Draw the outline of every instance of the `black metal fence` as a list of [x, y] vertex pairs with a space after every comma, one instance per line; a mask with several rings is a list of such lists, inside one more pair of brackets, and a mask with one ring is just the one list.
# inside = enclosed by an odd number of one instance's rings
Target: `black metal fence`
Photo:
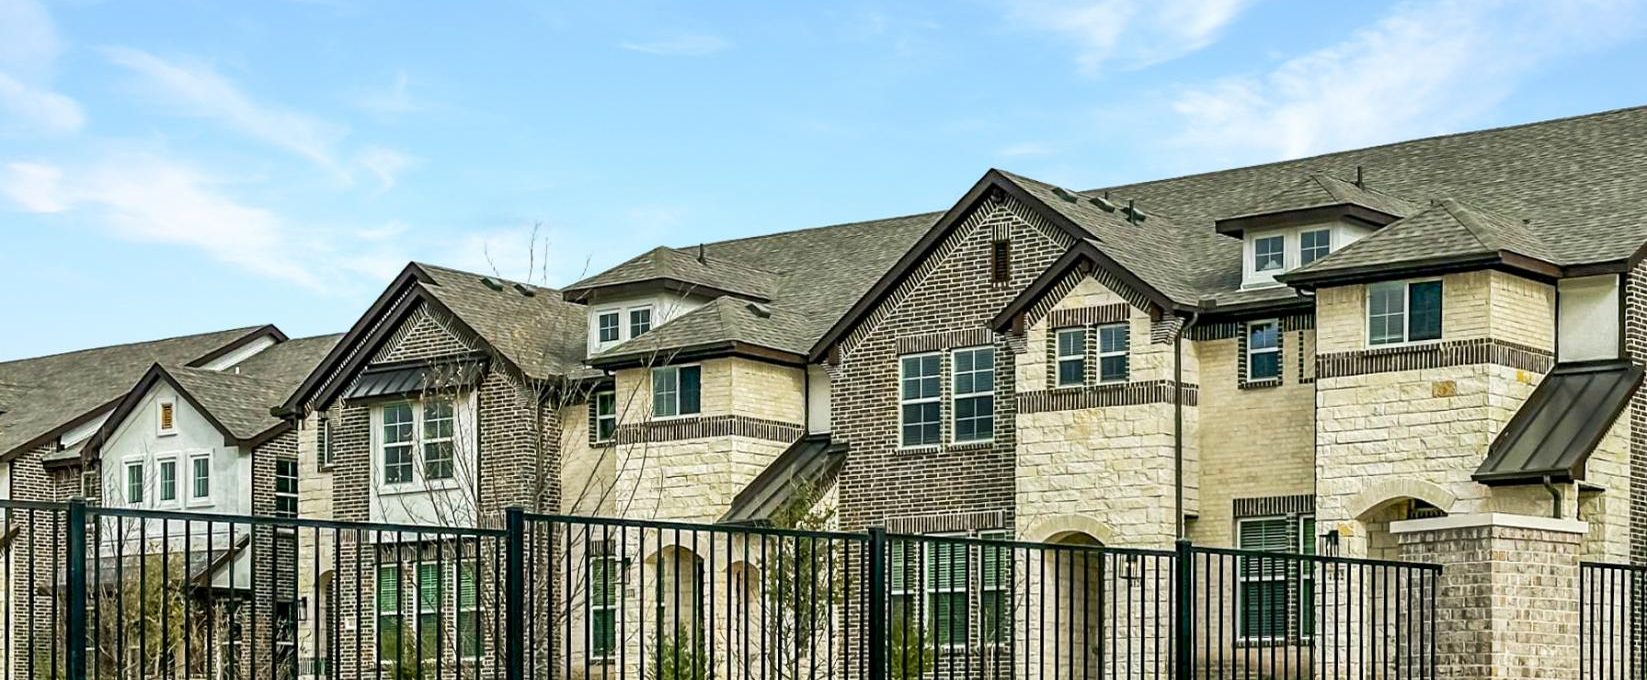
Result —
[[1643, 677], [1647, 672], [1647, 566], [1621, 564], [1585, 563], [1580, 566], [1579, 618], [1580, 626], [1580, 678], [1606, 680]]
[[1417, 564], [1179, 546], [1174, 551], [1017, 542], [990, 537], [940, 537], [794, 530], [508, 513], [502, 528], [464, 529], [0, 502], [4, 535], [4, 680], [257, 680], [563, 679], [568, 680], [832, 680], [1154, 678], [1435, 678], [1434, 598], [1439, 567]]

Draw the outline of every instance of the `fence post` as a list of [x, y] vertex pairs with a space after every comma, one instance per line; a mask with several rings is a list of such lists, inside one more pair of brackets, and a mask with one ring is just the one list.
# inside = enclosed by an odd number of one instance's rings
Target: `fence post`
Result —
[[66, 514], [66, 538], [65, 573], [67, 601], [65, 607], [66, 628], [65, 633], [65, 672], [67, 680], [83, 680], [86, 676], [86, 661], [85, 657], [87, 637], [86, 622], [86, 502], [80, 498], [70, 500]]
[[885, 569], [887, 551], [885, 528], [872, 526], [869, 530], [867, 600], [868, 680], [885, 680], [887, 673], [887, 653], [888, 639], [886, 624], [887, 587]]
[[1185, 537], [1176, 540], [1174, 587], [1174, 632], [1173, 649], [1175, 665], [1174, 677], [1180, 680], [1188, 680], [1193, 676], [1194, 598], [1194, 586], [1195, 570], [1191, 541]]
[[524, 655], [525, 644], [524, 631], [524, 575], [525, 571], [524, 558], [525, 527], [524, 512], [519, 506], [506, 509], [506, 527], [505, 621], [506, 677], [510, 680], [525, 680]]

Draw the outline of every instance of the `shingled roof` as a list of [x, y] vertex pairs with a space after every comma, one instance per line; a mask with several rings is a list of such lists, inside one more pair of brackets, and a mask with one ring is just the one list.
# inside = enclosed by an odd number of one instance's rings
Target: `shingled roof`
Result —
[[1452, 199], [1443, 199], [1407, 218], [1400, 220], [1317, 261], [1281, 276], [1281, 280], [1296, 285], [1308, 285], [1325, 280], [1340, 279], [1362, 273], [1387, 273], [1402, 267], [1449, 261], [1466, 261], [1470, 258], [1497, 259], [1507, 254], [1527, 258], [1549, 265], [1557, 257], [1528, 224]]
[[666, 247], [659, 247], [609, 269], [564, 288], [563, 293], [568, 300], [580, 301], [596, 290], [625, 287], [655, 282], [671, 290], [710, 296], [729, 294], [763, 301], [771, 299], [776, 277], [773, 273], [738, 261], [707, 257], [707, 247], [698, 248], [699, 254]]
[[1362, 208], [1383, 218], [1371, 220], [1380, 224], [1413, 214], [1418, 209], [1409, 201], [1368, 188], [1363, 184], [1347, 181], [1319, 172], [1308, 172], [1280, 190], [1241, 210], [1236, 215], [1217, 220], [1216, 227], [1220, 233], [1237, 233], [1257, 222], [1274, 217], [1308, 212], [1328, 208]]
[[285, 339], [273, 326], [258, 326], [97, 348], [0, 363], [0, 457], [10, 458], [24, 449], [38, 446], [62, 431], [86, 421], [112, 407], [151, 366], [157, 362], [178, 365], [190, 364], [256, 337], [269, 336]]
[[539, 380], [580, 375], [588, 371], [583, 365], [587, 316], [585, 308], [564, 301], [560, 292], [553, 289], [422, 263], [413, 263], [428, 278], [417, 283], [497, 351], [529, 377]]

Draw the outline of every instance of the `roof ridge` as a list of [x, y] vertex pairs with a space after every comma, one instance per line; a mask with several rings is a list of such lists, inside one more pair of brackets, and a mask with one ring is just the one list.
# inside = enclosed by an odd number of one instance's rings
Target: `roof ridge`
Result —
[[1493, 236], [1490, 229], [1476, 220], [1474, 215], [1470, 214], [1470, 207], [1451, 197], [1442, 197], [1437, 205], [1465, 229], [1482, 247], [1491, 250], [1498, 250], [1502, 247]]
[[91, 347], [0, 361], [0, 367], [19, 363], [111, 349], [204, 337], [204, 336], [233, 333], [240, 333], [243, 338], [244, 334], [270, 326], [270, 324], [258, 324], [256, 325], [195, 333], [144, 340]]
[[1310, 156], [1282, 159], [1249, 165], [1186, 174], [1096, 188], [1082, 191], [1082, 193], [1152, 185], [1220, 175], [1296, 163], [1302, 163], [1357, 153], [1423, 142], [1497, 133], [1552, 124], [1602, 117], [1637, 111], [1647, 111], [1647, 105], [1638, 105], [1595, 112], [1473, 130], [1469, 130], [1401, 140], [1322, 153]]
[[504, 277], [500, 274], [477, 272], [413, 260], [411, 264], [418, 267], [438, 270], [455, 274], [473, 276], [483, 278], [491, 278], [507, 285], [522, 285], [531, 287], [539, 291], [545, 291], [551, 293], [559, 293], [558, 289], [552, 287]]
[[930, 216], [934, 218], [942, 215], [945, 211], [940, 210], [906, 214], [891, 217], [867, 219], [848, 222], [795, 229], [707, 242], [680, 247], [666, 246], [674, 250], [689, 249], [697, 245], [712, 246], [724, 245], [808, 232], [869, 225], [874, 223], [887, 222]]

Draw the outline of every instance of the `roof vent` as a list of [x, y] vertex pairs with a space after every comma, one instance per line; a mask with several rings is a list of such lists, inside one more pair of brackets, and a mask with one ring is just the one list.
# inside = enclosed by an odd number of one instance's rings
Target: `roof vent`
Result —
[[522, 295], [526, 297], [532, 297], [536, 295], [536, 290], [530, 286], [522, 283], [515, 283], [514, 288]]
[[1074, 203], [1078, 201], [1078, 197], [1071, 193], [1060, 187], [1054, 187], [1053, 190], [1054, 194], [1067, 202]]
[[492, 277], [481, 277], [481, 282], [489, 288], [495, 291], [502, 291], [504, 287], [501, 281]]
[[1129, 199], [1127, 206], [1123, 210], [1129, 223], [1134, 223], [1142, 222], [1146, 217], [1145, 213], [1136, 208], [1134, 200]]
[[700, 243], [697, 250], [697, 254], [696, 258], [699, 264], [706, 264], [705, 245]]
[[770, 318], [771, 314], [771, 311], [769, 307], [759, 302], [749, 302], [746, 306], [755, 315], [760, 318]]
[[1356, 178], [1354, 184], [1357, 188], [1365, 189], [1363, 169], [1362, 165], [1356, 165]]
[[1114, 212], [1117, 208], [1116, 204], [1109, 200], [1107, 191], [1102, 197], [1095, 197], [1089, 198], [1089, 202], [1093, 205], [1107, 212]]

